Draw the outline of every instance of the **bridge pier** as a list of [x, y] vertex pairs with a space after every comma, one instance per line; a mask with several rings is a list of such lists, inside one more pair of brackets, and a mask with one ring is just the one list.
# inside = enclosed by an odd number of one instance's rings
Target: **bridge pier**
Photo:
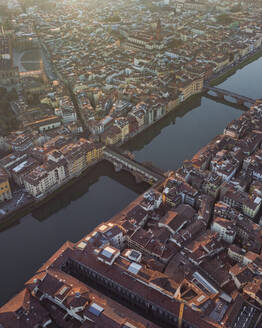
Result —
[[134, 173], [133, 174], [135, 178], [136, 183], [138, 183], [138, 184], [144, 181], [146, 182], [148, 182], [144, 180], [146, 179], [142, 179], [142, 177]]
[[216, 92], [218, 98], [223, 99], [221, 100], [225, 100], [224, 95], [223, 93]]
[[242, 106], [246, 104], [245, 103], [243, 99], [237, 98], [239, 99], [235, 99], [237, 100], [237, 104]]
[[121, 170], [125, 170], [131, 173], [135, 178], [137, 183], [146, 182], [150, 184], [154, 184], [157, 181], [161, 180], [164, 176], [155, 172], [146, 167], [139, 163], [125, 156], [110, 149], [106, 149], [103, 154], [104, 159], [107, 160], [113, 164], [114, 166], [115, 171], [118, 172]]

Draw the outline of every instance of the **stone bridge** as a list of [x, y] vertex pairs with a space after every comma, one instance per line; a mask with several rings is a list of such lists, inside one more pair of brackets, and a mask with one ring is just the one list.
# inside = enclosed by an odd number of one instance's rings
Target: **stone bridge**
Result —
[[252, 99], [253, 98], [248, 97], [226, 90], [215, 87], [210, 87], [212, 86], [205, 85], [204, 87], [204, 91], [208, 92], [208, 95], [212, 96], [212, 98], [215, 97], [228, 101], [229, 100], [224, 98], [227, 97], [237, 100], [236, 101], [236, 103], [243, 106], [249, 106], [255, 104], [256, 100]]
[[116, 171], [119, 171], [123, 169], [128, 171], [135, 176], [136, 180], [138, 183], [144, 181], [152, 185], [159, 181], [165, 179], [165, 175], [158, 172], [152, 168], [149, 168], [142, 164], [122, 154], [114, 149], [107, 147], [103, 150], [103, 155], [104, 159], [110, 162], [114, 165]]

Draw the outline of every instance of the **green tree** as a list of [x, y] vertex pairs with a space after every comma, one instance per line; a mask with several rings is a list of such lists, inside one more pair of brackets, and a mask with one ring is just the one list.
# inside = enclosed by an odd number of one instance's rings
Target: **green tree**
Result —
[[233, 20], [232, 20], [231, 16], [227, 15], [229, 14], [220, 14], [220, 15], [216, 17], [216, 19], [218, 23], [223, 25], [227, 25], [231, 23], [232, 23]]
[[3, 131], [4, 134], [7, 134], [12, 131], [17, 129], [19, 125], [15, 115], [13, 112], [9, 103], [7, 100], [2, 100], [1, 98], [0, 103], [0, 130]]
[[112, 22], [112, 23], [116, 22], [120, 22], [121, 20], [120, 16], [118, 15], [113, 15], [105, 19], [105, 22]]
[[231, 8], [231, 12], [236, 13], [234, 12], [238, 12], [242, 10], [242, 8], [241, 4], [237, 4], [239, 5], [236, 5]]
[[179, 39], [173, 39], [175, 40], [171, 40], [168, 45], [168, 47], [172, 48], [176, 48], [182, 45], [183, 43], [183, 41]]

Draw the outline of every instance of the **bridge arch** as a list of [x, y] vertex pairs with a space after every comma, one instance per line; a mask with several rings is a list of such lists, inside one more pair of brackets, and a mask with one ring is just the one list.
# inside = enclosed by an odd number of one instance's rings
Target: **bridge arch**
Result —
[[158, 181], [164, 178], [162, 175], [150, 170], [150, 169], [139, 163], [133, 160], [132, 160], [125, 156], [110, 149], [106, 148], [103, 153], [104, 157], [104, 159], [109, 161], [114, 165], [115, 169], [119, 171], [119, 170], [124, 169], [128, 171], [134, 175], [135, 177], [140, 176], [142, 180], [153, 183]]
[[213, 97], [217, 97], [218, 96], [217, 92], [216, 92], [212, 90], [207, 90], [207, 94]]
[[212, 97], [217, 97], [234, 104], [237, 104], [242, 105], [246, 107], [250, 107], [250, 105], [255, 104], [256, 100], [253, 99], [230, 91], [211, 86], [205, 85], [205, 89], [209, 96], [210, 95]]
[[[224, 95], [224, 100], [226, 100], [227, 101], [235, 104], [240, 103], [239, 100], [234, 97], [230, 95]], [[241, 102], [242, 104], [242, 101]]]

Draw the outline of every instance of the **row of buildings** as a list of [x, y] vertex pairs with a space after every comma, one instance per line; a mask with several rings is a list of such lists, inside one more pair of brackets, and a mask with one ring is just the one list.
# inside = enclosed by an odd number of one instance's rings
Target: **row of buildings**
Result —
[[[101, 159], [102, 155], [103, 145], [88, 140], [83, 138], [73, 139], [71, 135], [61, 135], [51, 138], [41, 146], [38, 146], [33, 143], [34, 139], [32, 135], [25, 133], [16, 137], [16, 141], [20, 140], [27, 137], [28, 142], [25, 148], [14, 151], [0, 160], [0, 168], [5, 172], [6, 182], [9, 178], [18, 188], [23, 188], [30, 194], [35, 197], [42, 197], [49, 193], [71, 179], [80, 175], [89, 166]], [[11, 194], [8, 195], [10, 199]]]
[[[204, 82], [233, 66], [260, 49], [262, 40], [260, 19], [262, 14], [253, 3], [246, 5], [237, 13], [232, 9], [235, 5], [228, 1], [207, 3], [203, 2], [179, 1], [167, 3], [168, 9], [159, 5], [157, 12], [148, 8], [147, 4], [132, 2], [128, 4], [120, 0], [113, 3], [110, 9], [104, 4], [90, 8], [89, 4], [82, 1], [74, 3], [68, 1], [61, 3], [56, 1], [56, 11], [42, 11], [38, 8], [32, 8], [24, 15], [15, 19], [18, 26], [23, 22], [33, 23], [39, 39], [52, 64], [60, 80], [69, 83], [76, 99], [83, 128], [107, 144], [118, 143], [137, 133], [162, 117], [170, 110], [192, 96], [202, 91]], [[133, 118], [134, 111], [141, 104], [145, 104], [144, 126], [141, 119]], [[232, 23], [225, 24], [220, 22], [220, 15], [229, 16]], [[116, 11], [120, 14], [117, 20], [112, 19]]]
[[[25, 285], [25, 289], [0, 309], [0, 322], [5, 328], [14, 327], [22, 324], [26, 327], [122, 327], [152, 328], [158, 327], [217, 328], [221, 327], [236, 328], [259, 328], [262, 322], [262, 227], [258, 225], [262, 200], [262, 179], [259, 173], [262, 142], [262, 104], [258, 102], [253, 107], [227, 126], [223, 134], [218, 136], [205, 146], [190, 160], [185, 161], [177, 171], [170, 172], [166, 178], [158, 182], [108, 221], [101, 224], [77, 243], [66, 242], [36, 273]], [[61, 153], [73, 146], [56, 146], [56, 150], [46, 152], [50, 160], [59, 162]], [[38, 157], [44, 156], [39, 149], [35, 148], [31, 155]]]
[[[160, 181], [108, 221], [100, 225], [76, 243], [67, 242], [26, 282], [23, 290], [0, 309], [0, 326], [4, 327], [133, 328], [181, 327], [188, 328], [257, 328], [262, 326], [262, 232], [260, 216], [262, 199], [261, 151], [262, 145], [262, 106], [259, 102], [237, 120], [231, 122], [225, 130], [176, 171], [169, 174], [165, 181]], [[44, 11], [34, 6], [25, 14], [16, 16], [17, 24], [34, 21], [40, 40], [45, 46], [61, 80], [67, 81], [76, 98], [82, 122], [95, 138], [102, 140], [103, 144], [75, 136], [71, 122], [75, 115], [66, 113], [72, 104], [60, 84], [49, 85], [38, 91], [41, 104], [50, 104], [38, 112], [26, 107], [21, 98], [13, 108], [20, 114], [25, 130], [0, 139], [0, 144], [13, 152], [0, 160], [0, 198], [10, 198], [10, 180], [35, 197], [41, 197], [68, 180], [81, 174], [86, 167], [101, 158], [104, 145], [119, 144], [159, 119], [176, 105], [202, 90], [203, 82], [261, 47], [261, 9], [251, 3], [245, 5], [236, 18], [230, 1], [207, 3], [178, 1], [174, 4], [180, 14], [159, 10], [157, 14], [144, 3], [116, 1], [109, 6], [107, 2], [99, 2], [93, 8], [88, 1], [77, 1], [56, 1], [56, 11]], [[218, 18], [224, 9], [233, 20], [233, 25], [222, 25]], [[116, 20], [115, 9], [119, 14]]]
[[[120, 0], [113, 4], [111, 10], [104, 4], [90, 9], [89, 4], [81, 1], [72, 4], [70, 1], [55, 3], [56, 11], [44, 10], [38, 7], [28, 8], [26, 13], [22, 12], [13, 17], [13, 29], [2, 32], [3, 48], [12, 53], [12, 48], [33, 49], [35, 39], [45, 54], [53, 71], [60, 81], [48, 82], [43, 76], [35, 77], [24, 75], [20, 80], [22, 90], [21, 99], [12, 104], [12, 109], [16, 114], [22, 127], [37, 126], [43, 131], [65, 125], [74, 133], [80, 133], [85, 130], [107, 145], [120, 144], [157, 121], [181, 103], [194, 95], [202, 92], [204, 82], [233, 66], [260, 49], [262, 39], [260, 19], [261, 13], [253, 3], [245, 6], [235, 14], [234, 7], [229, 1], [208, 3], [184, 1], [166, 4], [169, 10], [161, 5], [157, 13], [141, 3], [137, 4], [132, 2], [126, 7], [126, 3]], [[222, 24], [219, 19], [221, 14], [229, 16], [233, 24]], [[23, 46], [22, 40], [30, 39], [31, 44]], [[119, 18], [114, 22], [114, 12], [119, 12]], [[76, 99], [73, 104], [72, 95]]]

